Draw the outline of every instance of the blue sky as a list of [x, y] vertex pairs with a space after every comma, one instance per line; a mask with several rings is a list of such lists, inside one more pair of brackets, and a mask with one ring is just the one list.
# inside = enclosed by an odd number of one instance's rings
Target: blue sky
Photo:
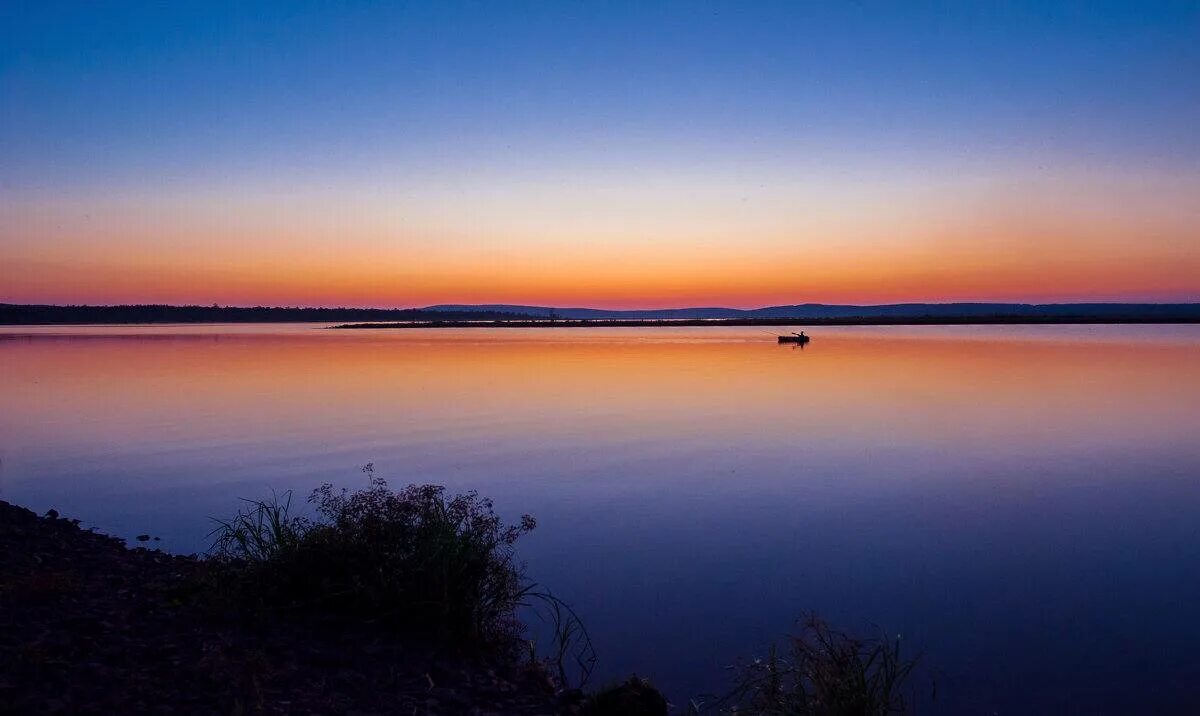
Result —
[[903, 155], [914, 152], [1001, 159], [1015, 151], [1068, 155], [1088, 163], [1129, 162], [1186, 167], [1200, 159], [1200, 8], [1196, 3], [747, 3], [153, 3], [16, 3], [6, 4], [0, 66], [5, 182], [19, 187], [93, 181], [135, 181], [142, 171], [170, 174], [369, 171], [381, 158], [424, 163], [544, 161], [562, 154], [587, 166], [628, 161], [697, 163], [812, 151]]
[[[490, 187], [533, 186], [510, 205], [524, 215], [544, 201], [547, 184], [652, 191], [639, 184], [752, 188], [832, 181], [849, 193], [856, 185], [941, 186], [999, 177], [1009, 187], [1050, 175], [1121, 181], [1149, 176], [1151, 185], [1195, 182], [1200, 150], [1200, 3], [599, 3], [80, 3], [8, 2], [0, 11], [0, 186], [7, 195], [0, 242], [26, 247], [15, 259], [30, 260], [32, 213], [101, 205], [117, 196], [155, 202], [174, 191], [207, 197], [210, 214], [224, 203], [259, 194], [316, 192], [327, 205], [393, 186], [400, 202], [435, 193], [434, 203], [478, 203]], [[412, 250], [420, 241], [408, 236], [397, 244]]]

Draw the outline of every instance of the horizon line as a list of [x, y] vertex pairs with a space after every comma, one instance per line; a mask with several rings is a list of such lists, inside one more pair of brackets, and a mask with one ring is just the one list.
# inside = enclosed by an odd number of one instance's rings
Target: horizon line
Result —
[[512, 308], [536, 308], [556, 310], [589, 310], [610, 312], [704, 310], [754, 311], [773, 308], [813, 306], [867, 308], [901, 306], [944, 306], [967, 305], [1028, 306], [1099, 306], [1110, 305], [1133, 306], [1153, 306], [1200, 305], [1200, 298], [1190, 300], [1168, 301], [1094, 300], [1054, 301], [1009, 300], [903, 301], [884, 303], [830, 303], [810, 301], [805, 302], [758, 305], [751, 307], [740, 307], [724, 305], [688, 305], [664, 307], [600, 308], [587, 305], [553, 305], [529, 303], [460, 303], [446, 302], [415, 306], [387, 306], [252, 304], [137, 302], [107, 303], [28, 303], [0, 301], [0, 305], [18, 307], [91, 308], [147, 307], [241, 309], [355, 310], [384, 311], [417, 311], [451, 307], [465, 309]]

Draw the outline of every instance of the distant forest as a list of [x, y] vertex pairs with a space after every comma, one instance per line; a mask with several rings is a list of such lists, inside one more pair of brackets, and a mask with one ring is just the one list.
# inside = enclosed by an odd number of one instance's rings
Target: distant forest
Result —
[[18, 325], [90, 324], [232, 323], [406, 321], [451, 320], [458, 321], [528, 319], [523, 315], [491, 310], [446, 312], [417, 309], [306, 308], [292, 307], [239, 307], [147, 305], [92, 306], [87, 305], [69, 306], [0, 304], [0, 324]]

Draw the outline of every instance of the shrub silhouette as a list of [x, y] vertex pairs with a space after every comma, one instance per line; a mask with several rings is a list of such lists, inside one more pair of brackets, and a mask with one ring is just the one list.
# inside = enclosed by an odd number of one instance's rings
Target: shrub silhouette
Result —
[[228, 576], [265, 606], [300, 610], [329, 618], [345, 616], [440, 641], [482, 645], [512, 644], [522, 631], [514, 611], [531, 589], [513, 553], [514, 541], [535, 527], [534, 519], [525, 514], [517, 525], [507, 525], [494, 513], [492, 502], [472, 492], [448, 497], [440, 485], [413, 485], [393, 492], [370, 464], [363, 468], [368, 477], [368, 488], [352, 492], [323, 485], [308, 497], [317, 510], [314, 518], [290, 516], [291, 494], [265, 501], [248, 501], [249, 507], [214, 529], [213, 553]]

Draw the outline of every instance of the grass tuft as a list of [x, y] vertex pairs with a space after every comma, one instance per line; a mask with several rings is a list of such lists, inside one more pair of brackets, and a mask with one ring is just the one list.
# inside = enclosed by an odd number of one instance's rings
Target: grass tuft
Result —
[[[833, 629], [814, 614], [804, 619], [800, 633], [790, 639], [786, 650], [781, 654], [773, 646], [766, 658], [757, 659], [736, 669], [736, 689], [712, 705], [719, 712], [757, 716], [884, 716], [908, 713], [913, 706], [912, 699], [905, 696], [904, 687], [918, 660], [902, 657], [899, 637], [893, 640], [882, 634], [873, 638], [861, 639]], [[693, 711], [710, 711], [693, 707]]]
[[279, 557], [286, 552], [296, 549], [301, 538], [311, 525], [302, 518], [290, 516], [292, 492], [286, 491], [282, 498], [274, 491], [270, 500], [256, 500], [242, 499], [248, 505], [228, 521], [214, 518], [218, 525], [209, 535], [214, 540], [212, 552], [217, 558], [229, 561], [242, 561], [255, 565], [261, 565]]

